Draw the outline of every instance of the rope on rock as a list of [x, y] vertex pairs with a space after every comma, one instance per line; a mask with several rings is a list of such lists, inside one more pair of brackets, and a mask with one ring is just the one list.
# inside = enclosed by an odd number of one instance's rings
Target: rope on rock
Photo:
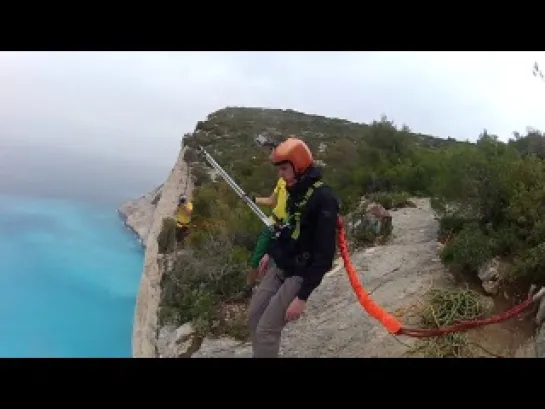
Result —
[[432, 329], [418, 329], [405, 327], [393, 316], [377, 305], [367, 292], [359, 280], [356, 269], [351, 261], [346, 240], [343, 221], [339, 216], [337, 220], [338, 240], [338, 244], [344, 266], [348, 276], [351, 285], [357, 297], [359, 302], [367, 313], [381, 323], [391, 334], [422, 338], [425, 337], [434, 337], [455, 332], [461, 332], [476, 327], [488, 325], [505, 321], [520, 314], [535, 302], [539, 301], [545, 294], [545, 287], [534, 294], [530, 294], [526, 300], [506, 311], [488, 318], [466, 321], [442, 328]]

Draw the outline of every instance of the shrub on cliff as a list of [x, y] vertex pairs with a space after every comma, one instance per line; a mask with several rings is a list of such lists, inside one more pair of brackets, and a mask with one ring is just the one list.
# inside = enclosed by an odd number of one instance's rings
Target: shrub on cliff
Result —
[[227, 331], [226, 324], [220, 314], [222, 305], [239, 291], [245, 283], [245, 270], [248, 254], [246, 250], [233, 244], [232, 236], [226, 233], [204, 231], [199, 233], [199, 245], [182, 251], [177, 257], [173, 268], [163, 274], [161, 300], [159, 317], [162, 324], [171, 324], [180, 325], [186, 322], [191, 322], [202, 336], [213, 332], [217, 335]]
[[163, 219], [161, 231], [157, 237], [157, 241], [159, 254], [165, 254], [170, 253], [174, 251], [176, 247], [176, 219], [169, 217]]
[[483, 232], [477, 224], [466, 224], [461, 230], [445, 247], [441, 254], [442, 261], [447, 265], [451, 267], [458, 272], [462, 272], [467, 271], [476, 274], [481, 266], [485, 264], [492, 256], [492, 243], [490, 237]]
[[212, 180], [207, 170], [201, 165], [194, 165], [191, 172], [192, 173], [193, 181], [194, 186], [197, 187], [201, 186], [206, 183]]
[[191, 321], [201, 335], [212, 334], [217, 335], [228, 333], [234, 336], [244, 337], [245, 323], [244, 310], [240, 309], [226, 316], [224, 308], [245, 285], [250, 256], [261, 227], [260, 222], [222, 180], [212, 184], [199, 187], [194, 192], [194, 212], [193, 221], [196, 228], [192, 229], [187, 238], [184, 250], [177, 255], [174, 266], [163, 274], [162, 287], [162, 298], [160, 304], [160, 319], [162, 324], [171, 323], [176, 325]]

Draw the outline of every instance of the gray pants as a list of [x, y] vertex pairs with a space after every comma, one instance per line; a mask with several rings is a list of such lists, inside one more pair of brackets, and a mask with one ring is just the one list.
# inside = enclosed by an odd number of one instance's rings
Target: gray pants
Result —
[[301, 287], [302, 282], [302, 278], [298, 276], [285, 277], [284, 272], [276, 266], [273, 260], [270, 260], [262, 281], [254, 294], [250, 303], [248, 315], [248, 322], [252, 343], [253, 353], [253, 357], [257, 358], [266, 357], [273, 358], [278, 357], [280, 347], [281, 333], [286, 323], [285, 316], [286, 311], [290, 304], [295, 298]]

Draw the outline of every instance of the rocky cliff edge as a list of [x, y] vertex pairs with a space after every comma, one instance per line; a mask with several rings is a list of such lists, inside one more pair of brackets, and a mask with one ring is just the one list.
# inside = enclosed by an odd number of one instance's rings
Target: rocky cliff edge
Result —
[[162, 220], [166, 217], [173, 217], [175, 213], [179, 196], [184, 193], [191, 197], [193, 187], [190, 169], [184, 158], [186, 149], [182, 146], [177, 159], [165, 183], [155, 189], [146, 195], [123, 204], [118, 211], [126, 226], [135, 233], [145, 249], [144, 265], [136, 302], [133, 329], [132, 348], [134, 357], [156, 357], [157, 331], [157, 313], [160, 297], [160, 285], [162, 272], [158, 264], [158, 247], [156, 239], [162, 227]]

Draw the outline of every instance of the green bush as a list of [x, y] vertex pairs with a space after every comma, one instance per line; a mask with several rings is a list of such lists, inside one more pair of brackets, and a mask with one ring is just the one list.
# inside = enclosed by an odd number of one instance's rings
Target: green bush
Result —
[[161, 299], [159, 316], [162, 323], [170, 323], [178, 325], [191, 321], [200, 335], [211, 334], [215, 335], [228, 334], [239, 337], [246, 337], [246, 323], [243, 310], [229, 315], [229, 319], [222, 315], [222, 310], [231, 303], [234, 296], [245, 287], [250, 258], [262, 224], [247, 207], [230, 189], [222, 180], [213, 184], [201, 186], [194, 191], [194, 207], [193, 220], [196, 227], [189, 232], [184, 249], [176, 258], [173, 268], [163, 274]]
[[522, 252], [519, 256], [515, 258], [514, 263], [508, 271], [508, 275], [507, 279], [512, 282], [524, 282], [528, 284], [533, 283], [541, 286], [545, 284], [545, 243], [541, 243], [536, 246]]
[[197, 165], [192, 168], [192, 173], [194, 186], [197, 187], [201, 186], [205, 184], [211, 180], [210, 176], [208, 172], [203, 166]]
[[479, 221], [475, 219], [470, 219], [454, 214], [450, 214], [444, 216], [439, 219], [439, 226], [438, 237], [441, 242], [445, 241], [461, 232], [464, 227], [469, 224], [473, 224]]
[[[542, 281], [542, 244], [545, 240], [545, 162], [535, 154], [525, 151], [531, 145], [524, 145], [523, 138], [505, 144], [485, 132], [475, 145], [448, 149], [444, 153], [441, 172], [434, 178], [435, 198], [432, 203], [440, 216], [440, 236], [444, 237], [450, 230], [454, 243], [447, 244], [443, 256], [447, 263], [456, 268], [462, 267], [473, 270], [487, 258], [499, 256], [512, 265], [509, 271], [509, 280], [514, 284]], [[532, 146], [537, 150], [536, 136], [532, 135]], [[451, 208], [450, 213], [446, 211], [447, 206]], [[545, 139], [540, 137], [544, 147]], [[523, 150], [516, 149], [523, 146]]]
[[445, 245], [441, 254], [441, 258], [444, 263], [452, 268], [456, 271], [461, 272], [467, 271], [473, 273], [478, 272], [479, 268], [493, 256], [493, 244], [488, 236], [483, 233], [478, 224], [472, 223], [463, 226], [460, 232]]
[[[183, 158], [187, 163], [191, 163], [196, 162], [200, 160], [200, 158], [196, 149], [192, 149], [188, 147], [185, 152]], [[189, 138], [192, 136], [190, 135], [184, 137]]]
[[176, 219], [169, 217], [163, 219], [162, 223], [162, 227], [157, 239], [158, 248], [159, 254], [166, 254], [170, 253], [174, 251], [176, 247]]
[[240, 291], [245, 284], [247, 267], [248, 252], [244, 249], [233, 245], [232, 238], [226, 235], [217, 235], [209, 234], [198, 250], [193, 249], [185, 250], [176, 258], [173, 268], [163, 274], [161, 300], [159, 314], [161, 324], [169, 324], [180, 325], [186, 322], [193, 322], [201, 335], [212, 333], [217, 336], [230, 330], [222, 325], [220, 311], [220, 307]]

